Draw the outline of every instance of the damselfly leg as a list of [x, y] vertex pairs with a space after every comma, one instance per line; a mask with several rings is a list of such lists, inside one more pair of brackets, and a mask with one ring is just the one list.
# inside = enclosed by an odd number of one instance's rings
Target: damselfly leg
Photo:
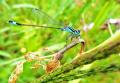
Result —
[[71, 37], [73, 35], [69, 34], [66, 38], [65, 42], [66, 41], [64, 48], [65, 47], [68, 45], [68, 41]]

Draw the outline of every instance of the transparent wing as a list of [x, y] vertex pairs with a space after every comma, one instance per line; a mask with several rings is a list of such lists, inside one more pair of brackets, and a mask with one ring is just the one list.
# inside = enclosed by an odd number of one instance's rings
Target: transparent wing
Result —
[[[64, 24], [59, 22], [55, 20], [47, 14], [40, 9], [32, 8], [17, 8], [19, 9], [14, 9], [11, 15], [12, 18], [10, 20], [16, 21], [14, 22], [16, 26], [16, 24], [15, 22], [22, 23], [20, 24], [33, 25], [46, 26], [56, 28], [56, 27], [59, 28], [63, 28], [64, 26]], [[24, 27], [19, 28], [15, 27], [14, 28], [13, 30], [17, 32], [13, 33], [13, 35], [15, 35], [25, 32], [31, 31], [37, 29], [41, 30], [39, 29], [43, 27], [39, 27], [31, 26], [33, 27], [27, 26], [29, 27]], [[12, 23], [14, 26], [13, 22]], [[20, 29], [22, 28], [22, 30]]]
[[64, 24], [57, 21], [50, 16], [46, 13], [40, 9], [35, 8], [33, 9], [32, 10], [36, 17], [37, 24], [42, 25], [44, 25], [52, 27], [53, 25], [53, 27], [57, 27], [61, 28], [65, 25]]

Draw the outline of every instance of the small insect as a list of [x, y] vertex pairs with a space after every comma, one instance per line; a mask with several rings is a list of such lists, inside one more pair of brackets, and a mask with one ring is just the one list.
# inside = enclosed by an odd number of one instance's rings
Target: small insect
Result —
[[[32, 24], [27, 24], [21, 23], [11, 20], [9, 20], [9, 23], [13, 25], [21, 26], [25, 26], [38, 27], [48, 28], [62, 30], [60, 31], [65, 31], [71, 34], [69, 35], [68, 36], [66, 39], [66, 42], [69, 37], [74, 38], [76, 37], [76, 38], [80, 36], [80, 30], [77, 30], [70, 26], [65, 26], [61, 23], [56, 22], [56, 21], [47, 14], [39, 9], [34, 8], [33, 10], [38, 14], [36, 15], [43, 16], [41, 20], [45, 21], [43, 20], [45, 19], [46, 20], [46, 18], [43, 17], [47, 17], [48, 20], [46, 21], [50, 21], [48, 22], [52, 21], [53, 24], [54, 22], [53, 26], [48, 26], [38, 25], [34, 24], [36, 25]], [[54, 25], [59, 25], [59, 27], [55, 27]], [[47, 22], [46, 24], [48, 24]], [[51, 25], [52, 25], [52, 24], [51, 23]]]

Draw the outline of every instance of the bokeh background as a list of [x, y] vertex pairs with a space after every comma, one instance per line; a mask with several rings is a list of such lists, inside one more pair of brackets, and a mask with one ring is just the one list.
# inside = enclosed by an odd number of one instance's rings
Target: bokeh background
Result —
[[[104, 41], [111, 36], [108, 30], [102, 30], [101, 28], [104, 23], [108, 20], [111, 19], [115, 19], [120, 17], [120, 1], [118, 0], [0, 0], [0, 83], [7, 83], [10, 75], [14, 69], [17, 62], [21, 61], [23, 60], [22, 56], [27, 53], [29, 52], [33, 52], [38, 51], [47, 47], [51, 47], [51, 49], [59, 49], [63, 47], [64, 47], [68, 33], [59, 31], [60, 30], [48, 29], [40, 28], [28, 27], [14, 26], [9, 24], [8, 22], [9, 20], [13, 20], [24, 23], [29, 24], [40, 24], [39, 19], [40, 21], [39, 15], [33, 14], [35, 13], [29, 10], [31, 8], [37, 8], [41, 9], [48, 14], [57, 21], [73, 26], [76, 29], [80, 29], [81, 31], [81, 38], [82, 38], [86, 41], [86, 45], [85, 50], [86, 51], [92, 48], [93, 48]], [[27, 62], [24, 66], [24, 71], [21, 75], [18, 80], [18, 83], [28, 83], [32, 80], [34, 80], [44, 74], [44, 71], [42, 67], [36, 70], [30, 68], [31, 64]], [[100, 74], [86, 78], [81, 80], [82, 83], [93, 83], [94, 79], [96, 81], [94, 83], [112, 83], [117, 79], [120, 83], [119, 77], [120, 79], [120, 72], [112, 72], [114, 73], [109, 73], [105, 75], [104, 74]], [[66, 52], [64, 57], [61, 61], [62, 64], [69, 62], [73, 59], [78, 52], [80, 48], [80, 45], [77, 45], [77, 46], [71, 49], [67, 52]], [[113, 33], [119, 28], [114, 25], [111, 25], [111, 30], [112, 28]], [[114, 60], [119, 58], [117, 57], [109, 57], [111, 58], [115, 58], [111, 60]], [[47, 19], [43, 18], [44, 20]], [[49, 22], [45, 23], [46, 24]]]

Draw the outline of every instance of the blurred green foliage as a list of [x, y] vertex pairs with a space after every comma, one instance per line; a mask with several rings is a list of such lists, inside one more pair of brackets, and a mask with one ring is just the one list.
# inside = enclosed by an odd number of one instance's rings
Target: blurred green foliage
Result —
[[[39, 20], [36, 16], [33, 15], [33, 12], [31, 12], [26, 8], [40, 8], [47, 13], [52, 17], [57, 20], [63, 22], [68, 23], [72, 25], [77, 29], [81, 29], [81, 36], [86, 42], [86, 46], [85, 50], [88, 50], [94, 47], [99, 44], [105, 40], [109, 37], [110, 37], [110, 33], [108, 31], [104, 31], [100, 29], [100, 28], [104, 22], [110, 18], [118, 18], [120, 17], [120, 13], [119, 8], [120, 10], [120, 4], [119, 0], [0, 0], [0, 64], [0, 83], [6, 83], [15, 66], [15, 64], [20, 57], [26, 53], [32, 51], [36, 51], [40, 49], [41, 48], [48, 47], [54, 45], [58, 45], [58, 49], [59, 48], [59, 44], [64, 43], [65, 43], [65, 40], [67, 33], [55, 30], [49, 29], [36, 29], [28, 27], [24, 27], [12, 26], [8, 23], [8, 20], [13, 19], [17, 21], [27, 23], [33, 24], [36, 22], [35, 19]], [[35, 71], [30, 69], [30, 65], [29, 64], [25, 64], [24, 70], [23, 74], [19, 78], [18, 82], [23, 83], [29, 82], [34, 79], [41, 76], [44, 72], [40, 67], [40, 69]], [[79, 51], [80, 45], [78, 45], [67, 52], [62, 60], [62, 63], [69, 62], [73, 59], [78, 51]], [[83, 32], [83, 27], [85, 24], [89, 24], [93, 22], [94, 23], [94, 27], [90, 30], [86, 32], [84, 30]], [[113, 31], [115, 31], [115, 26], [111, 26]], [[83, 83], [89, 83], [88, 81], [84, 81]], [[10, 62], [14, 60], [14, 64]], [[34, 20], [30, 20], [33, 19], [34, 19]], [[101, 75], [100, 76], [102, 79]], [[97, 76], [96, 79], [98, 78]]]

